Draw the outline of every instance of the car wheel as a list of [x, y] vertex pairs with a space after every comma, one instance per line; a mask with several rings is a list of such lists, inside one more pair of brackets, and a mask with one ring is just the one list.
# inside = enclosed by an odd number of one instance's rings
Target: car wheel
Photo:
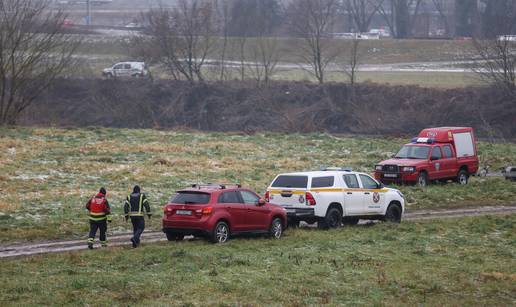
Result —
[[280, 218], [274, 218], [271, 224], [269, 232], [269, 236], [272, 238], [278, 239], [281, 238], [283, 231], [283, 227], [282, 222]]
[[340, 211], [336, 208], [329, 208], [326, 215], [321, 224], [321, 220], [318, 224], [318, 227], [321, 228], [325, 229], [334, 228], [340, 227], [342, 224], [342, 215]]
[[425, 172], [421, 172], [418, 176], [417, 181], [417, 185], [421, 187], [425, 187], [427, 186], [429, 182], [427, 173]]
[[466, 185], [468, 183], [469, 175], [467, 171], [465, 170], [460, 170], [457, 176], [457, 180], [456, 178], [457, 183], [461, 184], [462, 185]]
[[359, 218], [344, 218], [342, 224], [343, 222], [343, 225], [351, 226], [353, 225], [357, 225], [359, 221]]
[[222, 221], [219, 221], [216, 225], [212, 233], [211, 237], [211, 241], [214, 243], [224, 243], [228, 240], [230, 231], [229, 232], [229, 227], [227, 223]]
[[175, 233], [166, 232], [166, 236], [168, 241], [180, 241], [184, 239], [184, 235]]
[[384, 221], [390, 222], [393, 223], [399, 223], [401, 222], [402, 212], [401, 208], [399, 205], [395, 204], [391, 204], [388, 208], [384, 217]]
[[113, 75], [111, 73], [107, 73], [109, 74], [106, 74], [106, 78], [109, 79], [113, 78]]

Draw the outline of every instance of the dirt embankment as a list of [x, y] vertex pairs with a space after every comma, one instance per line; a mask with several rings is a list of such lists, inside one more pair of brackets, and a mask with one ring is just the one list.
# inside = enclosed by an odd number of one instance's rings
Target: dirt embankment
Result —
[[516, 101], [493, 88], [437, 89], [423, 88], [416, 86], [394, 86], [365, 83], [351, 88], [348, 84], [332, 83], [321, 85], [305, 82], [276, 82], [268, 88], [257, 89], [253, 83], [234, 82], [195, 84], [179, 81], [117, 80], [62, 80], [48, 90], [38, 103], [28, 109], [20, 122], [27, 125], [84, 126], [122, 127], [135, 128], [186, 128], [215, 131], [277, 131], [300, 132], [325, 131], [337, 133], [384, 134], [414, 134], [424, 127], [445, 125], [464, 126], [473, 126], [479, 135], [486, 137], [516, 138]]

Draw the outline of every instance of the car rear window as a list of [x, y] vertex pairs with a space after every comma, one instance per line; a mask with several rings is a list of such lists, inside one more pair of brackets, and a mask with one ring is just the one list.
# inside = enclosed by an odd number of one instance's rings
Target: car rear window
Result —
[[210, 194], [206, 193], [198, 192], [179, 192], [172, 198], [171, 203], [178, 204], [205, 204], [209, 203], [210, 198]]
[[282, 175], [277, 177], [275, 181], [273, 182], [272, 187], [276, 187], [295, 188], [307, 188], [308, 177], [306, 176], [305, 176]]
[[332, 187], [334, 184], [334, 176], [327, 176], [325, 177], [316, 177], [312, 178], [312, 180], [311, 187], [313, 188]]

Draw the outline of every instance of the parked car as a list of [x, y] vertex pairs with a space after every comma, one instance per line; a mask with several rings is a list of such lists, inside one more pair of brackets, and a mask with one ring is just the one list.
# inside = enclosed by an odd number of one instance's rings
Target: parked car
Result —
[[111, 66], [113, 67], [103, 69], [102, 74], [105, 78], [120, 77], [144, 77], [148, 75], [148, 70], [144, 62], [121, 62]]
[[287, 225], [286, 210], [279, 206], [273, 205], [260, 198], [255, 192], [237, 185], [210, 184], [208, 185], [193, 185], [189, 188], [178, 191], [164, 209], [163, 222], [163, 230], [169, 241], [182, 240], [186, 234], [207, 238], [214, 243], [224, 243], [232, 236], [243, 234], [266, 234], [273, 238], [279, 239]]
[[502, 171], [503, 175], [507, 181], [508, 180], [516, 181], [516, 166], [508, 166]]
[[376, 179], [384, 183], [416, 183], [421, 186], [426, 186], [432, 181], [444, 181], [453, 180], [461, 184], [467, 184], [470, 175], [476, 173], [479, 167], [476, 139], [472, 128], [466, 127], [442, 127], [440, 128], [430, 128], [422, 130], [418, 137], [414, 138], [411, 143], [405, 144], [393, 158], [381, 162], [376, 165], [374, 174]]
[[302, 221], [312, 224], [317, 223], [318, 227], [323, 229], [339, 227], [343, 224], [357, 224], [360, 219], [373, 219], [400, 222], [404, 211], [405, 202], [403, 194], [398, 190], [385, 187], [367, 174], [339, 168], [329, 168], [322, 171], [298, 172], [280, 174], [274, 178], [266, 192], [265, 199], [271, 203], [279, 205], [286, 209], [289, 225], [295, 227]]

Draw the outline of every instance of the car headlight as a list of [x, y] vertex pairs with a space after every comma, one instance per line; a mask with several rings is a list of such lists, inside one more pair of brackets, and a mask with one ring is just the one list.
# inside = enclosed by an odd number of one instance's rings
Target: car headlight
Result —
[[375, 168], [376, 171], [382, 171], [382, 165], [376, 165]]
[[415, 172], [415, 167], [411, 166], [406, 166], [402, 168], [402, 171], [405, 172]]

